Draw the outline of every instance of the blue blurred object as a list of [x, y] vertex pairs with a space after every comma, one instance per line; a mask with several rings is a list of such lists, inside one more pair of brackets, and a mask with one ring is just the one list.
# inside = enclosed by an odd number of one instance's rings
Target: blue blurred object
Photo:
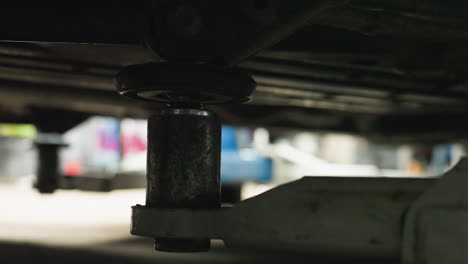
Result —
[[248, 181], [261, 182], [267, 182], [272, 180], [272, 160], [261, 155], [251, 148], [239, 149], [239, 146], [237, 138], [238, 132], [235, 128], [227, 126], [223, 126], [222, 131], [222, 143], [221, 166], [221, 181], [224, 183], [240, 183]]
[[449, 144], [438, 144], [440, 145], [436, 145], [433, 149], [432, 157], [429, 168], [431, 172], [435, 175], [440, 175], [444, 173], [450, 165], [452, 161], [453, 157], [453, 145]]
[[236, 132], [235, 128], [228, 126], [223, 126], [222, 128], [222, 132], [221, 147], [223, 152], [226, 151], [236, 151], [238, 150], [238, 146], [237, 141]]

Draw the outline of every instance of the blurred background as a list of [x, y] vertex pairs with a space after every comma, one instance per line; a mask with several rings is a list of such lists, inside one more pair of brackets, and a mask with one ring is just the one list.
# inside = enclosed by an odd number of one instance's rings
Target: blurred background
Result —
[[[152, 243], [146, 239], [129, 236], [130, 207], [136, 204], [144, 204], [147, 133], [145, 120], [115, 118], [96, 116], [85, 121], [65, 134], [63, 140], [67, 145], [60, 150], [60, 171], [61, 183], [58, 191], [52, 194], [40, 194], [33, 188], [37, 166], [37, 151], [34, 144], [39, 135], [33, 125], [0, 124], [0, 146], [2, 153], [0, 161], [0, 226], [0, 241], [8, 241], [4, 248], [12, 243], [21, 243], [23, 250], [25, 245], [41, 245], [72, 249], [95, 248], [114, 256], [129, 255], [134, 257], [165, 258], [167, 253], [157, 253], [150, 249]], [[373, 142], [358, 136], [285, 129], [222, 126], [222, 160], [221, 164], [222, 196], [224, 204], [232, 204], [264, 192], [278, 185], [306, 176], [415, 177], [437, 177], [456, 163], [465, 153], [465, 142], [429, 145], [393, 144], [382, 142]], [[195, 258], [183, 255], [171, 260], [212, 261], [217, 252], [222, 252], [226, 259], [233, 260], [233, 256], [224, 252], [222, 242], [215, 242], [213, 255], [199, 255]], [[90, 260], [99, 261], [94, 255]], [[47, 254], [55, 254], [48, 249]]]
[[[352, 176], [375, 177], [436, 177], [455, 164], [465, 153], [465, 142], [454, 142], [442, 144], [397, 144], [379, 141], [375, 142], [363, 137], [343, 134], [312, 132], [291, 129], [255, 128], [222, 126], [222, 164], [221, 178], [224, 186], [241, 186], [243, 198], [251, 196], [249, 192], [257, 187], [263, 190], [267, 186], [274, 186], [298, 179], [304, 176]], [[147, 129], [146, 120], [116, 118], [96, 116], [87, 120], [64, 134], [64, 142], [68, 145], [60, 149], [60, 173], [67, 178], [113, 178], [120, 173], [134, 173], [134, 180], [138, 182], [146, 170]], [[37, 166], [37, 154], [34, 145], [37, 134], [35, 126], [24, 124], [0, 124], [0, 147], [2, 151], [0, 162], [0, 182], [4, 185], [33, 184], [35, 171]]]

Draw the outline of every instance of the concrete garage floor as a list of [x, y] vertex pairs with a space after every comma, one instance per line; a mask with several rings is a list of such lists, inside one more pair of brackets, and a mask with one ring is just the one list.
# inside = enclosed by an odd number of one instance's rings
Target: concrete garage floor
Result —
[[144, 202], [144, 190], [117, 191], [110, 193], [97, 193], [73, 191], [59, 191], [52, 195], [40, 195], [27, 186], [0, 186], [0, 263], [22, 263], [73, 264], [110, 263], [114, 264], [127, 263], [278, 263], [374, 263], [377, 262], [361, 261], [318, 259], [310, 256], [251, 251], [237, 251], [226, 249], [221, 241], [214, 241], [212, 251], [205, 253], [178, 254], [157, 252], [153, 250], [153, 244], [151, 239], [133, 237], [129, 235], [130, 213], [130, 206]]

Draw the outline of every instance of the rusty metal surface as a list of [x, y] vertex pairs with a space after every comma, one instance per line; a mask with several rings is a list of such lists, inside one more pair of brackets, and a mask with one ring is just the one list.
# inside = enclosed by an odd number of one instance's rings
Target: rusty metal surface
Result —
[[[167, 108], [149, 118], [148, 123], [147, 188], [146, 206], [156, 208], [186, 208], [195, 209], [218, 208], [220, 204], [220, 165], [221, 143], [221, 124], [214, 113], [199, 109], [187, 109]], [[209, 250], [210, 245], [209, 237], [198, 239], [180, 237], [176, 239], [164, 234], [155, 238], [155, 249], [163, 251], [186, 252]]]
[[220, 150], [221, 127], [217, 118], [213, 113], [199, 109], [200, 115], [196, 115], [192, 113], [184, 114], [187, 109], [180, 109], [184, 112], [177, 114], [179, 109], [166, 109], [151, 117], [148, 122], [148, 169], [147, 173], [148, 184], [146, 205], [152, 207], [189, 208], [211, 208], [220, 206]]

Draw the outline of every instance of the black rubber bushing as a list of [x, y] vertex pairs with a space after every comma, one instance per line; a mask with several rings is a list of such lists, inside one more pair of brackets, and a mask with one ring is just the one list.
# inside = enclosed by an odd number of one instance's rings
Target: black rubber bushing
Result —
[[248, 74], [238, 69], [214, 65], [204, 64], [183, 64], [161, 63], [150, 63], [148, 64], [133, 65], [125, 68], [119, 72], [116, 78], [118, 92], [123, 95], [164, 103], [193, 103], [210, 104], [233, 103], [244, 103], [249, 101], [255, 89], [256, 83]]

